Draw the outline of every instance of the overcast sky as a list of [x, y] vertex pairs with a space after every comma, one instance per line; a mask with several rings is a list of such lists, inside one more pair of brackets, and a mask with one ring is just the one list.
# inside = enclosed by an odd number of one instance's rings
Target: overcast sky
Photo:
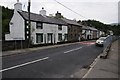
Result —
[[[47, 15], [51, 14], [55, 15], [54, 14], [58, 11], [65, 17], [69, 19], [84, 20], [88, 19], [92, 19], [100, 21], [106, 24], [115, 23], [119, 22], [118, 21], [118, 1], [120, 1], [120, 0], [56, 0], [58, 1], [74, 11], [80, 14], [80, 15], [76, 14], [73, 12], [67, 9], [53, 0], [31, 0], [31, 12], [38, 13], [39, 13], [39, 12], [43, 6], [46, 11], [47, 11]], [[11, 9], [14, 9], [14, 4], [18, 1], [16, 0], [0, 0], [0, 5], [7, 7]], [[27, 4], [28, 6], [27, 1], [29, 0], [19, 0], [23, 5], [23, 10], [27, 10]], [[87, 18], [84, 18], [85, 16]], [[82, 16], [80, 16], [81, 14]], [[82, 17], [83, 15], [84, 17]]]

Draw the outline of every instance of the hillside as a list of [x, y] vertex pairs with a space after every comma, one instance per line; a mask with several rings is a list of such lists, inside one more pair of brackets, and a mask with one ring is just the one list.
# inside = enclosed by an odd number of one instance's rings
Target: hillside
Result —
[[2, 36], [4, 40], [4, 36], [6, 32], [7, 34], [9, 31], [9, 25], [10, 19], [11, 19], [13, 14], [13, 10], [11, 9], [6, 8], [3, 6], [0, 6], [1, 7], [2, 7]]
[[[97, 28], [98, 29], [105, 32], [106, 33], [109, 31], [107, 30], [112, 30], [113, 31], [115, 35], [120, 35], [120, 25], [111, 25], [105, 24], [99, 21], [93, 20], [89, 20], [85, 21], [80, 22], [84, 25], [86, 25]], [[78, 20], [78, 22], [79, 22], [79, 21]]]

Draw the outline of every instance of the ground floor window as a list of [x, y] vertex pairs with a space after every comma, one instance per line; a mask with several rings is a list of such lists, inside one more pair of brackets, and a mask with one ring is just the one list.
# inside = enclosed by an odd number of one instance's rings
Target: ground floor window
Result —
[[64, 40], [67, 40], [68, 38], [68, 34], [64, 34]]
[[62, 33], [58, 33], [58, 40], [61, 41], [62, 41]]
[[36, 43], [40, 43], [43, 42], [43, 34], [41, 33], [37, 33], [36, 36]]

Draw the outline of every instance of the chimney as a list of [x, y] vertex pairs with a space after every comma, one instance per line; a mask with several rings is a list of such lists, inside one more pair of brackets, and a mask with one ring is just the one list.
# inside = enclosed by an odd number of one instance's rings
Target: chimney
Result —
[[43, 6], [41, 11], [40, 9], [40, 12], [39, 12], [42, 16], [46, 16], [46, 10], [44, 10]]
[[14, 4], [14, 12], [17, 11], [21, 11], [22, 9], [22, 3], [19, 2], [19, 0], [16, 1], [18, 2]]
[[54, 17], [53, 14], [49, 14], [49, 17]]
[[75, 17], [73, 20], [73, 21], [77, 21]]
[[57, 10], [57, 13], [55, 14], [56, 18], [62, 18], [61, 12], [60, 14]]

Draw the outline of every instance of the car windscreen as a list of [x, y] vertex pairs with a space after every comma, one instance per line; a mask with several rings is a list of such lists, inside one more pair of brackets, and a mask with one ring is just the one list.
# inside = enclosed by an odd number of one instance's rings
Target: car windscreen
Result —
[[105, 38], [99, 38], [99, 40], [105, 40]]

